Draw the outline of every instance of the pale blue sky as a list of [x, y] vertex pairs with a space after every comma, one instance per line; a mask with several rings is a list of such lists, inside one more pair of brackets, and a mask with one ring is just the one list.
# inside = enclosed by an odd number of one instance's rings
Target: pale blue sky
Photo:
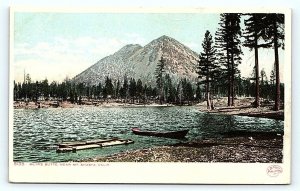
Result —
[[[46, 78], [51, 81], [61, 81], [67, 77], [71, 78], [82, 71], [95, 63], [102, 58], [111, 54], [127, 44], [139, 44], [143, 46], [162, 35], [166, 35], [176, 39], [198, 53], [201, 51], [201, 45], [206, 30], [208, 30], [214, 35], [218, 26], [219, 18], [219, 14], [187, 13], [84, 13], [40, 13], [36, 12], [32, 13], [28, 12], [24, 13], [16, 12], [14, 20], [14, 59], [15, 81], [22, 81], [24, 70], [31, 75], [33, 80], [42, 80]], [[254, 64], [253, 52], [249, 53], [246, 48], [242, 66], [240, 66], [243, 76], [248, 76], [251, 71]], [[263, 63], [268, 75], [274, 61], [272, 49], [261, 52]]]

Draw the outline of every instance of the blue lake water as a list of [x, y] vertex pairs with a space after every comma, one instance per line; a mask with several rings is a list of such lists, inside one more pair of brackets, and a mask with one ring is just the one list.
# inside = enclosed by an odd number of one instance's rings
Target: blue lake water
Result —
[[[188, 141], [197, 138], [222, 137], [222, 133], [233, 130], [268, 131], [283, 131], [284, 122], [278, 120], [240, 116], [230, 116], [214, 114], [209, 114], [198, 111], [196, 107], [152, 107], [130, 108], [103, 108], [97, 107], [75, 108], [61, 108], [30, 110], [22, 109], [15, 109], [14, 114], [13, 137], [13, 155], [14, 161], [33, 162], [57, 162], [70, 161], [99, 156], [105, 156], [125, 151], [164, 145], [174, 144], [180, 141]], [[116, 146], [77, 151], [76, 153], [56, 153], [56, 144], [66, 141], [76, 141], [97, 139], [115, 137], [135, 140], [134, 144]], [[130, 129], [134, 127], [139, 127], [142, 129], [154, 131], [171, 131], [183, 129], [189, 129], [186, 140], [182, 140], [134, 135]]]

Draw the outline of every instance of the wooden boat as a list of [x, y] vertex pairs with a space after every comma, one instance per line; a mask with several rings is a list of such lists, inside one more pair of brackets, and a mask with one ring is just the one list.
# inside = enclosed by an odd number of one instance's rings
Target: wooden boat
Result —
[[55, 151], [59, 153], [62, 152], [70, 152], [68, 151], [76, 152], [77, 150], [81, 150], [88, 149], [105, 147], [112, 146], [121, 145], [125, 145], [129, 144], [134, 143], [134, 141], [130, 139], [124, 140], [126, 139], [120, 139], [116, 138], [114, 139], [101, 139], [86, 141], [67, 142], [66, 142], [59, 144], [57, 150]]
[[131, 129], [133, 133], [137, 135], [150, 136], [162, 137], [171, 138], [180, 139], [185, 137], [189, 130], [172, 131], [170, 132], [161, 132], [147, 131], [143, 131], [138, 128], [133, 128]]

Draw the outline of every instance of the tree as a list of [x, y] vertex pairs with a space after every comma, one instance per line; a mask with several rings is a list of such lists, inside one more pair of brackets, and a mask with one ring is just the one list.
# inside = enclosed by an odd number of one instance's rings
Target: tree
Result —
[[128, 81], [127, 76], [124, 76], [123, 85], [120, 90], [120, 95], [122, 99], [125, 99], [125, 104], [127, 102], [127, 98], [129, 93], [128, 92]]
[[162, 104], [163, 96], [163, 73], [165, 72], [164, 69], [165, 65], [165, 61], [161, 55], [161, 59], [158, 61], [157, 66], [155, 72], [156, 77], [156, 81], [157, 87], [159, 91], [159, 98], [160, 104]]
[[178, 99], [177, 99], [180, 105], [182, 105], [183, 97], [183, 84], [182, 80], [180, 80], [177, 87], [177, 93]]
[[255, 57], [255, 82], [256, 86], [255, 97], [255, 101], [254, 105], [255, 107], [259, 107], [260, 106], [259, 97], [259, 70], [258, 49], [261, 48], [266, 48], [271, 46], [267, 43], [259, 44], [259, 40], [263, 39], [264, 33], [264, 26], [263, 19], [266, 14], [259, 14], [255, 13], [253, 14], [248, 14], [249, 18], [244, 20], [245, 28], [244, 35], [243, 33], [245, 40], [243, 45], [251, 49], [250, 50], [250, 51], [254, 49]]
[[201, 96], [201, 91], [200, 86], [201, 85], [197, 84], [196, 93], [196, 101], [199, 102], [200, 101], [202, 97]]
[[101, 98], [102, 94], [102, 90], [103, 92], [102, 87], [102, 85], [100, 81], [98, 85], [96, 88], [96, 94], [98, 98]]
[[241, 58], [240, 56], [242, 53], [240, 45], [241, 43], [240, 38], [241, 34], [240, 21], [240, 14], [234, 13], [225, 13], [220, 15], [220, 28], [217, 29], [216, 36], [216, 48], [218, 49], [218, 53], [217, 53], [219, 61], [223, 66], [223, 78], [227, 80], [227, 85], [228, 106], [234, 106], [234, 99], [235, 93], [234, 89], [235, 85], [235, 77], [240, 73], [237, 67], [241, 62]]
[[[271, 100], [275, 100], [276, 94], [275, 96], [276, 92], [275, 93], [276, 89], [276, 80], [275, 67], [273, 67], [272, 71], [271, 69], [270, 78], [268, 90], [269, 97]], [[281, 96], [280, 97], [281, 99]]]
[[120, 83], [119, 78], [116, 83], [115, 90], [115, 94], [116, 98], [119, 98], [120, 94]]
[[281, 46], [284, 50], [284, 14], [280, 14], [273, 13], [269, 14], [265, 14], [267, 15], [262, 19], [264, 24], [265, 24], [265, 39], [269, 41], [269, 44], [273, 44], [272, 45], [274, 49], [275, 64], [276, 85], [275, 104], [274, 110], [278, 111], [280, 108], [280, 82], [279, 61], [279, 57], [278, 50]]
[[135, 102], [135, 98], [136, 94], [137, 86], [136, 82], [134, 78], [132, 78], [130, 79], [129, 88], [129, 96], [131, 97], [132, 101], [133, 104]]
[[178, 90], [181, 102], [182, 101], [187, 101], [187, 104], [190, 104], [190, 101], [192, 101], [194, 97], [194, 93], [193, 88], [191, 82], [189, 82], [185, 77], [179, 84], [179, 90]]
[[143, 85], [141, 80], [139, 78], [136, 85], [136, 94], [139, 100], [139, 103], [141, 98], [142, 98], [143, 94]]
[[261, 78], [260, 76], [261, 81], [260, 83], [262, 95], [263, 98], [268, 98], [269, 96], [269, 86], [267, 77], [266, 73], [264, 69], [262, 69], [260, 73]]
[[193, 88], [191, 82], [187, 81], [186, 83], [184, 93], [185, 91], [185, 97], [188, 103], [189, 105], [191, 100], [192, 101], [194, 97], [194, 93]]
[[265, 68], [263, 68], [260, 73], [261, 79], [261, 84], [264, 85], [264, 83], [268, 81], [266, 73], [264, 69]]
[[114, 86], [113, 88], [112, 80], [107, 76], [105, 81], [105, 85], [103, 89], [103, 97], [106, 98], [109, 96], [113, 95], [114, 91]]
[[271, 85], [275, 85], [276, 78], [274, 70], [275, 69], [271, 70], [270, 79], [270, 83]]
[[200, 84], [201, 83], [205, 83], [206, 96], [205, 96], [207, 103], [207, 109], [211, 110], [212, 109], [211, 92], [211, 84], [215, 78], [216, 76], [216, 71], [220, 69], [219, 68], [215, 61], [216, 60], [216, 56], [215, 55], [216, 51], [213, 45], [213, 42], [212, 37], [209, 31], [207, 30], [202, 44], [203, 52], [200, 53], [199, 57], [198, 76], [201, 80]]
[[169, 103], [175, 102], [176, 100], [176, 90], [172, 83], [172, 82], [171, 78], [169, 74], [167, 74], [166, 73], [165, 78], [164, 82], [165, 80], [164, 92], [165, 92], [164, 94], [165, 100]]
[[49, 87], [48, 80], [46, 79], [42, 81], [41, 84], [41, 94], [44, 96], [46, 100], [48, 100], [49, 94]]

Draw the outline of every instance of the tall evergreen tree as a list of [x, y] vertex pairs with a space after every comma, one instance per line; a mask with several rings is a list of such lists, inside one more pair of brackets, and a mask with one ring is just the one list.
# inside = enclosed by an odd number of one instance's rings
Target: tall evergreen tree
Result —
[[163, 76], [165, 64], [165, 61], [161, 55], [161, 59], [158, 61], [157, 66], [155, 72], [156, 78], [156, 82], [159, 93], [159, 98], [160, 104], [162, 104], [163, 98], [163, 89], [164, 91], [163, 85], [164, 81]]
[[165, 77], [165, 81], [164, 79], [165, 83], [164, 90], [165, 91], [164, 96], [165, 94], [165, 100], [169, 103], [175, 102], [176, 100], [176, 90], [172, 83], [172, 82], [171, 78], [169, 74], [166, 74]]
[[265, 14], [267, 15], [263, 18], [263, 22], [265, 25], [265, 39], [270, 41], [274, 49], [275, 65], [276, 84], [275, 105], [274, 110], [278, 111], [280, 108], [280, 84], [279, 59], [279, 55], [278, 50], [280, 47], [284, 48], [284, 38], [285, 34], [284, 27], [284, 14], [280, 14], [273, 13], [269, 14]]
[[138, 98], [138, 102], [140, 102], [141, 97], [142, 99], [143, 93], [143, 85], [141, 79], [138, 79], [137, 83], [136, 84], [136, 94]]
[[132, 101], [133, 104], [135, 102], [135, 98], [136, 94], [137, 86], [136, 82], [134, 78], [132, 78], [130, 79], [129, 88], [129, 96], [131, 97]]
[[102, 91], [102, 85], [100, 81], [97, 87], [97, 92], [96, 90], [97, 93], [96, 94], [98, 98], [101, 98], [102, 97], [102, 93], [103, 89]]
[[243, 35], [245, 39], [244, 44], [244, 46], [249, 47], [251, 51], [252, 50], [254, 49], [255, 57], [255, 82], [256, 86], [255, 97], [255, 101], [254, 105], [255, 107], [259, 107], [260, 106], [259, 97], [260, 97], [259, 92], [259, 66], [258, 53], [258, 49], [262, 47], [266, 48], [271, 46], [267, 43], [259, 43], [259, 41], [263, 38], [264, 34], [264, 27], [263, 18], [264, 18], [266, 14], [261, 14], [255, 13], [253, 14], [248, 14], [247, 16], [248, 18], [244, 20], [245, 28], [244, 34]]
[[201, 91], [200, 86], [201, 85], [197, 84], [196, 93], [196, 100], [198, 103], [201, 99]]
[[207, 105], [207, 109], [212, 109], [211, 92], [211, 84], [215, 78], [217, 73], [216, 72], [220, 69], [215, 61], [216, 59], [216, 54], [215, 56], [216, 51], [213, 45], [213, 42], [212, 37], [209, 31], [207, 30], [202, 44], [203, 52], [200, 53], [199, 59], [198, 74], [199, 74], [198, 78], [200, 78], [200, 83], [204, 83], [205, 85], [206, 97]]
[[129, 96], [128, 87], [129, 87], [128, 82], [127, 76], [124, 76], [123, 84], [121, 88], [120, 89], [120, 95], [122, 99], [125, 99], [125, 103], [127, 102], [128, 94]]
[[115, 94], [116, 98], [119, 98], [120, 96], [120, 83], [119, 78], [116, 83], [115, 90], [116, 93]]
[[182, 80], [180, 80], [177, 87], [177, 95], [178, 99], [177, 99], [179, 104], [182, 105], [183, 97], [183, 84]]
[[114, 89], [113, 84], [111, 79], [107, 76], [105, 80], [105, 84], [103, 90], [103, 97], [106, 98], [109, 96], [113, 95], [114, 91]]
[[275, 85], [276, 78], [274, 70], [271, 70], [270, 79], [270, 83], [271, 85]]
[[227, 92], [228, 100], [228, 106], [234, 106], [234, 99], [235, 93], [234, 89], [235, 85], [235, 77], [238, 75], [239, 71], [237, 67], [241, 62], [241, 58], [240, 56], [242, 53], [240, 45], [241, 43], [240, 38], [241, 34], [240, 21], [240, 14], [234, 13], [225, 13], [220, 15], [220, 24], [219, 22], [220, 27], [216, 33], [216, 46], [218, 50], [218, 56], [219, 62], [223, 65], [224, 69], [223, 74], [227, 80], [228, 88], [228, 94]]

